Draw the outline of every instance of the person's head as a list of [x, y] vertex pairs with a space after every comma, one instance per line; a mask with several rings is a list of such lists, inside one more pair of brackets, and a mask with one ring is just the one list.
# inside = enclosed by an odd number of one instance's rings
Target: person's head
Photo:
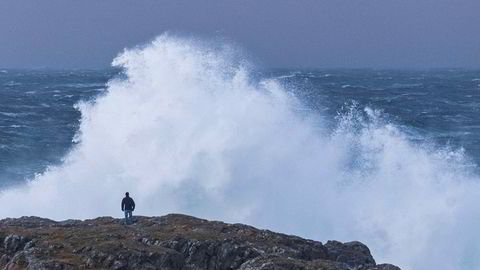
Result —
[[127, 197], [129, 197], [129, 192], [126, 192], [125, 195]]

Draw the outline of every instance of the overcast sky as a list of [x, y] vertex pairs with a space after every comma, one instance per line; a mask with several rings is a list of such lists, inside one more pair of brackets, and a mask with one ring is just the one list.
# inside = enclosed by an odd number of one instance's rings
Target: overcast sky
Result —
[[204, 0], [173, 0], [169, 1], [127, 0], [50, 0], [46, 1], [2, 0], [0, 4], [0, 67], [21, 68], [43, 67], [56, 68], [100, 68], [109, 66], [112, 59], [124, 48], [143, 43], [166, 31], [210, 37], [224, 37], [237, 43], [264, 65], [274, 67], [366, 67], [383, 68], [480, 67], [480, 0], [248, 0]]

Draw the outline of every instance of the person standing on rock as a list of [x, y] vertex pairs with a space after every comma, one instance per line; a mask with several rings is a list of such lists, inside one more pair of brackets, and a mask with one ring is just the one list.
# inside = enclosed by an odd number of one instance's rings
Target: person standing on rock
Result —
[[135, 207], [135, 203], [133, 199], [129, 196], [129, 192], [127, 192], [126, 191], [125, 196], [122, 200], [121, 207], [122, 211], [124, 211], [125, 215], [125, 222], [127, 225], [132, 223], [132, 212], [134, 211]]

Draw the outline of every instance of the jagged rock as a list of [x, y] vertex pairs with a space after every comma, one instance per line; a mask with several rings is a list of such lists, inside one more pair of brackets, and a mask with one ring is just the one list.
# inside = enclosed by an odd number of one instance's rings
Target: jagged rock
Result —
[[398, 267], [390, 264], [381, 264], [368, 268], [368, 270], [402, 270]]
[[240, 224], [228, 224], [216, 221], [209, 221], [183, 215], [173, 214], [161, 217], [136, 217], [136, 223], [129, 226], [123, 225], [122, 220], [105, 217], [83, 221], [73, 220], [58, 222], [36, 217], [24, 217], [17, 219], [5, 219], [0, 221], [0, 239], [4, 243], [0, 248], [0, 269], [158, 269], [173, 270], [222, 269], [261, 270], [303, 269], [308, 270], [399, 270], [396, 266], [386, 264], [376, 265], [367, 247], [359, 242], [342, 243], [335, 241], [330, 241], [326, 244], [293, 236], [281, 234]]
[[343, 263], [325, 260], [318, 260], [308, 261], [295, 259], [287, 257], [283, 257], [272, 255], [267, 256], [260, 256], [248, 261], [241, 265], [240, 270], [352, 270], [349, 266]]
[[26, 237], [15, 235], [11, 234], [13, 235], [9, 235], [4, 239], [3, 246], [4, 244], [4, 249], [9, 253], [14, 253], [22, 249], [24, 249], [23, 248], [28, 240]]
[[372, 266], [376, 265], [375, 261], [370, 252], [367, 246], [357, 241], [351, 242], [343, 243], [336, 241], [329, 241], [324, 245], [328, 251], [328, 258], [331, 260], [345, 263], [351, 267], [355, 267], [360, 270], [367, 269]]
[[11, 260], [10, 256], [7, 255], [7, 254], [3, 254], [5, 255], [0, 256], [0, 265], [5, 265]]

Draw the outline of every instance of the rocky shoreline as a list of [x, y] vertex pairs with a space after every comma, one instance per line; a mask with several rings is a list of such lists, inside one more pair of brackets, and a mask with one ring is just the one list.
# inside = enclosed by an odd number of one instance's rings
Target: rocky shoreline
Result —
[[191, 270], [196, 269], [283, 270], [291, 269], [300, 270], [401, 270], [397, 267], [389, 264], [376, 264], [367, 246], [359, 242], [342, 243], [337, 241], [329, 241], [325, 243], [259, 229], [241, 224], [228, 224], [216, 221], [209, 221], [179, 214], [172, 214], [160, 217], [137, 217], [134, 225], [124, 226], [122, 220], [109, 217], [102, 217], [85, 221], [71, 220], [59, 222], [36, 217], [27, 217], [0, 220], [0, 269], [14, 270], [19, 269], [152, 269]]

